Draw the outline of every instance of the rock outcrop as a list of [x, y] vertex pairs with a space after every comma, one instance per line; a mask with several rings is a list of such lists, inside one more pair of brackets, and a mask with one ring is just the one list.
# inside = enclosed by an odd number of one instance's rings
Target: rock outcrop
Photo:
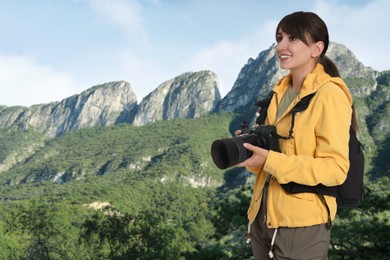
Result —
[[178, 118], [195, 118], [209, 113], [213, 111], [220, 100], [221, 99], [219, 89], [219, 80], [216, 74], [210, 71], [201, 71], [194, 73], [190, 72], [182, 74], [181, 75], [163, 83], [156, 89], [142, 100], [134, 119], [133, 124], [137, 126], [146, 124], [160, 120], [168, 120]]
[[113, 82], [95, 86], [77, 95], [65, 99], [60, 102], [55, 102], [47, 104], [34, 105], [30, 107], [6, 107], [2, 106], [0, 109], [0, 127], [5, 128], [14, 126], [25, 127], [32, 127], [48, 136], [52, 137], [57, 136], [65, 132], [92, 126], [100, 126], [111, 125], [120, 122], [130, 121], [135, 109], [137, 105], [136, 97], [130, 84], [123, 81]]

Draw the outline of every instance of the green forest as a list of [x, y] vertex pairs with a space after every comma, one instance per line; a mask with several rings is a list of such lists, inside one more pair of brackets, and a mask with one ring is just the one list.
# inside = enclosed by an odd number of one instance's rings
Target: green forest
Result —
[[[30, 128], [1, 129], [0, 134], [0, 158], [3, 162], [13, 162], [13, 166], [3, 170], [0, 175], [0, 259], [251, 259], [251, 248], [246, 243], [246, 213], [252, 191], [253, 179], [250, 174], [240, 169], [219, 170], [211, 161], [210, 146], [213, 140], [232, 136], [227, 130], [235, 115], [226, 113], [210, 115], [194, 119], [180, 119], [159, 122], [140, 127], [123, 124], [107, 127], [95, 127], [67, 133], [59, 137], [49, 139]], [[367, 171], [364, 202], [356, 209], [340, 209], [333, 225], [331, 247], [329, 253], [329, 259], [390, 259], [389, 189], [390, 181], [388, 172], [378, 173], [374, 166], [369, 168], [371, 172]], [[377, 158], [377, 150], [367, 150], [368, 158]]]

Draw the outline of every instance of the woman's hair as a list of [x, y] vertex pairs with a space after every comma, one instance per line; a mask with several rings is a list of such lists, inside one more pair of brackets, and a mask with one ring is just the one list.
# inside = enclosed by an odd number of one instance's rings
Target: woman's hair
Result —
[[[338, 69], [334, 62], [325, 55], [329, 45], [329, 36], [327, 27], [325, 23], [317, 14], [310, 12], [295, 12], [284, 17], [279, 23], [276, 29], [276, 38], [278, 35], [279, 30], [291, 35], [291, 36], [300, 40], [309, 46], [309, 41], [314, 42], [322, 41], [324, 44], [324, 48], [319, 58], [318, 62], [323, 65], [324, 69], [326, 73], [333, 77], [341, 77]], [[355, 109], [354, 105], [352, 105], [352, 120], [351, 125], [355, 132], [359, 131]]]

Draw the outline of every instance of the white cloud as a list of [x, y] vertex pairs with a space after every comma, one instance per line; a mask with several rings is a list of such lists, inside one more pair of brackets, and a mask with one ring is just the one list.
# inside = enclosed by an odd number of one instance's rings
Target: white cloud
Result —
[[81, 0], [86, 1], [89, 7], [104, 20], [116, 26], [126, 35], [130, 37], [138, 36], [137, 38], [145, 39], [146, 35], [146, 30], [141, 12], [141, 5], [135, 0], [109, 0], [111, 1], [103, 0]]
[[0, 104], [10, 106], [18, 105], [29, 106], [34, 104], [45, 103], [62, 100], [65, 97], [71, 96], [77, 92], [77, 85], [74, 79], [69, 74], [55, 71], [48, 66], [37, 64], [30, 58], [22, 56], [13, 56], [0, 54], [0, 83], [1, 81], [0, 89], [1, 93], [0, 98]]
[[230, 91], [234, 84], [242, 67], [246, 64], [249, 58], [257, 58], [257, 55], [262, 51], [269, 48], [274, 41], [274, 32], [276, 25], [276, 21], [267, 21], [260, 26], [259, 26], [255, 32], [238, 41], [220, 41], [210, 46], [208, 46], [196, 52], [183, 66], [187, 70], [195, 71], [208, 69], [217, 73], [221, 82], [221, 87], [220, 91], [222, 96], [226, 95], [228, 91]]
[[331, 41], [335, 41], [344, 45], [350, 49], [365, 66], [370, 66], [379, 71], [390, 69], [389, 63], [390, 55], [387, 44], [390, 40], [389, 28], [387, 23], [390, 7], [390, 1], [386, 0], [374, 0], [367, 4], [351, 7], [336, 1], [327, 1], [321, 0], [316, 2], [315, 9], [325, 21], [328, 25]]

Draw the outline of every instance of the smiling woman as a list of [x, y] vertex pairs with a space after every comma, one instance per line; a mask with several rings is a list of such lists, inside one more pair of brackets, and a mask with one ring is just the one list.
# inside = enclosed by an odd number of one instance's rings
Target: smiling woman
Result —
[[[252, 156], [236, 166], [244, 166], [256, 175], [253, 194], [248, 213], [249, 225], [248, 230], [255, 259], [275, 258], [280, 259], [326, 259], [330, 243], [330, 224], [335, 218], [337, 205], [334, 197], [326, 195], [304, 192], [294, 194], [283, 188], [283, 184], [294, 183], [309, 186], [324, 185], [330, 187], [342, 184], [345, 180], [349, 166], [348, 151], [349, 132], [352, 119], [352, 97], [347, 86], [340, 77], [336, 66], [326, 55], [329, 43], [329, 37], [326, 24], [317, 14], [310, 12], [294, 12], [284, 17], [276, 28], [276, 45], [275, 50], [279, 58], [281, 68], [289, 70], [289, 74], [280, 79], [273, 89], [274, 93], [268, 106], [266, 124], [258, 127], [274, 126], [278, 135], [280, 149], [268, 149], [248, 143], [243, 144], [244, 148], [252, 152]], [[297, 114], [292, 110], [300, 101], [311, 96], [311, 100], [306, 110]]]

